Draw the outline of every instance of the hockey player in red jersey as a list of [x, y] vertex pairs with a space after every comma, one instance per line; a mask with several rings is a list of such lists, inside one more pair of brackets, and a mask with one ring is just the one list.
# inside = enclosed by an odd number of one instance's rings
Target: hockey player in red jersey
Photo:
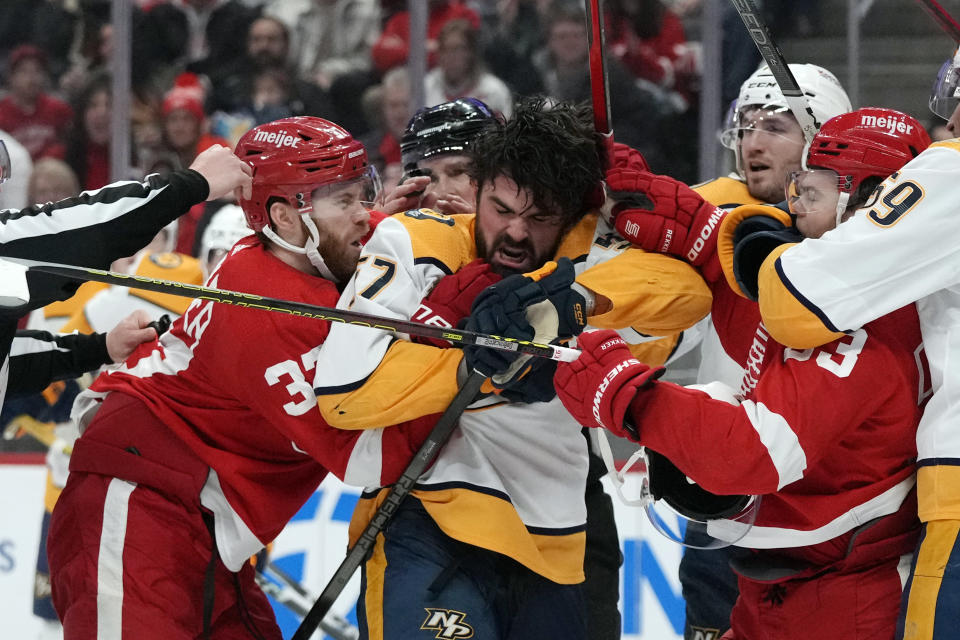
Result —
[[[67, 638], [280, 638], [280, 633], [247, 559], [274, 538], [330, 470], [351, 484], [387, 484], [396, 478], [433, 422], [429, 417], [399, 428], [349, 432], [329, 428], [320, 417], [308, 377], [330, 325], [306, 317], [249, 310], [198, 299], [161, 339], [138, 350], [121, 366], [102, 375], [78, 402], [73, 413], [84, 431], [73, 452], [70, 477], [52, 518], [49, 549], [53, 598]], [[320, 118], [283, 119], [254, 128], [239, 141], [236, 153], [254, 169], [252, 196], [239, 202], [255, 235], [239, 241], [209, 278], [208, 285], [333, 306], [339, 295], [337, 284], [350, 276], [372, 223], [367, 204], [375, 199], [379, 185], [362, 145], [339, 127]]]
[[[929, 383], [915, 307], [910, 304], [817, 349], [795, 350], [773, 341], [762, 322], [747, 326], [743, 319], [756, 318], [755, 303], [742, 297], [714, 295], [717, 330], [727, 350], [746, 370], [736, 405], [717, 400], [725, 395], [713, 385], [698, 391], [656, 381], [659, 372], [632, 360], [615, 335], [603, 331], [582, 335], [579, 343], [585, 354], [575, 363], [560, 366], [555, 381], [560, 398], [574, 415], [637, 441], [679, 467], [678, 486], [662, 486], [653, 492], [682, 505], [678, 491], [689, 488], [684, 474], [713, 494], [762, 494], [754, 525], [738, 540], [727, 520], [709, 521], [706, 530], [754, 551], [736, 561], [741, 595], [731, 617], [730, 638], [807, 638], [811, 610], [832, 635], [849, 639], [893, 636], [902, 586], [918, 534], [915, 485], [916, 431]], [[917, 120], [893, 110], [866, 108], [828, 120], [812, 142], [804, 171], [793, 173], [787, 192], [789, 209], [801, 234], [769, 222], [743, 228], [737, 246], [721, 246], [720, 258], [742, 260], [767, 242], [818, 237], [855, 213], [881, 180], [907, 163], [930, 142]], [[688, 232], [702, 226], [655, 213], [669, 210], [663, 197], [645, 213], [635, 209], [618, 212], [617, 225], [634, 224], [633, 241], [663, 243], [662, 233], [669, 229], [686, 255], [696, 244], [714, 264], [718, 258], [701, 235]], [[791, 217], [777, 208], [753, 205], [730, 215], [744, 217], [759, 208], [789, 224]], [[716, 294], [729, 283], [717, 274], [711, 281]], [[717, 305], [732, 305], [738, 311], [717, 314]], [[680, 184], [676, 193], [691, 197]], [[715, 267], [703, 273], [720, 274]]]

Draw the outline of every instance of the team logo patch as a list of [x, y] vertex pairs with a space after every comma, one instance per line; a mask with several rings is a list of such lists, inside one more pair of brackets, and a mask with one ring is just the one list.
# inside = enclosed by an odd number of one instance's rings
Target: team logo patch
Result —
[[455, 224], [454, 220], [450, 217], [444, 214], [428, 209], [412, 209], [404, 212], [404, 215], [415, 219], [426, 220], [433, 220], [453, 227]]
[[474, 631], [472, 627], [464, 622], [466, 614], [452, 610], [433, 608], [424, 608], [428, 615], [419, 629], [437, 632], [434, 637], [438, 639], [445, 639], [468, 638], [473, 637]]
[[693, 633], [693, 640], [719, 640], [720, 636], [720, 633], [718, 629], [713, 629], [693, 626], [691, 629]]
[[165, 269], [173, 269], [179, 267], [183, 262], [182, 258], [179, 254], [168, 252], [162, 253], [153, 253], [149, 255], [149, 259], [156, 265]]

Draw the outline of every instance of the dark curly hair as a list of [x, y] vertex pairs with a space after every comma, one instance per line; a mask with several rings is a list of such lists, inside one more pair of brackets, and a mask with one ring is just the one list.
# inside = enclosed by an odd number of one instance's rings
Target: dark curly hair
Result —
[[586, 203], [601, 182], [603, 175], [599, 151], [603, 142], [594, 130], [590, 104], [550, 103], [544, 98], [524, 98], [518, 104], [511, 119], [499, 122], [470, 147], [471, 164], [470, 175], [475, 182], [478, 194], [484, 185], [500, 176], [510, 178], [522, 189], [528, 189], [537, 209], [555, 212], [562, 216], [568, 229], [586, 214]]

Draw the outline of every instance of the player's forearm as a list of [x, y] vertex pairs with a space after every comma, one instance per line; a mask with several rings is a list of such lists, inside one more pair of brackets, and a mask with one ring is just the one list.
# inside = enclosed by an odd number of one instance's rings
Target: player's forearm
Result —
[[630, 327], [643, 334], [655, 336], [664, 336], [677, 333], [692, 326], [709, 313], [712, 299], [709, 289], [693, 268], [673, 258], [631, 249], [612, 259], [589, 268], [577, 277], [576, 282], [591, 292], [595, 300], [594, 310], [589, 319], [590, 325], [600, 328], [619, 329]]

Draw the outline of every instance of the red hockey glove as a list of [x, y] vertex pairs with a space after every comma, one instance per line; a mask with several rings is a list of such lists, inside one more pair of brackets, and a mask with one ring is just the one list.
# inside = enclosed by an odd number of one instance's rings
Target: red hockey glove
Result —
[[613, 160], [611, 169], [627, 169], [641, 171], [650, 171], [650, 167], [640, 151], [621, 143], [614, 142], [612, 146], [613, 152]]
[[[437, 283], [412, 317], [415, 321], [442, 327], [456, 327], [460, 321], [470, 315], [471, 307], [477, 295], [489, 286], [498, 282], [503, 278], [499, 274], [493, 272], [489, 264], [479, 259], [466, 265], [452, 275], [446, 276]], [[450, 342], [440, 339], [421, 337], [411, 337], [412, 341], [444, 348], [451, 346]]]
[[564, 406], [577, 421], [584, 426], [605, 428], [616, 435], [638, 441], [636, 429], [624, 422], [625, 413], [640, 388], [649, 385], [665, 371], [663, 367], [651, 368], [635, 359], [623, 339], [612, 330], [601, 330], [582, 333], [577, 342], [582, 353], [576, 361], [569, 363], [559, 362], [554, 381], [556, 392]]
[[622, 236], [647, 251], [678, 256], [697, 268], [705, 265], [716, 252], [717, 229], [726, 212], [708, 203], [687, 185], [668, 176], [626, 169], [614, 169], [607, 173], [607, 182], [610, 196], [618, 203], [613, 209], [615, 227]]

